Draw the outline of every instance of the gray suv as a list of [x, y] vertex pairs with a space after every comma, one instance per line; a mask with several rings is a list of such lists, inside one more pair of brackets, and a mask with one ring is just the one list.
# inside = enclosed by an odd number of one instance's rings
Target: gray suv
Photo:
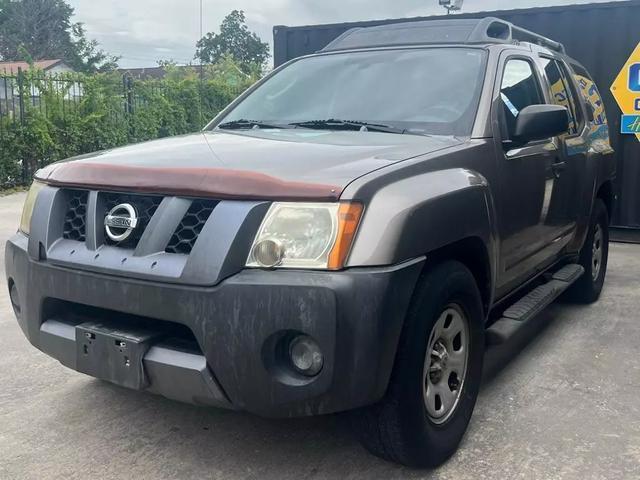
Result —
[[411, 23], [351, 30], [314, 55], [297, 59], [271, 73], [227, 108], [201, 132], [73, 158], [39, 170], [28, 196], [19, 231], [6, 245], [6, 270], [10, 295], [19, 325], [34, 346], [75, 370], [120, 385], [196, 404], [243, 410], [270, 417], [293, 417], [350, 411], [355, 430], [371, 453], [414, 467], [438, 466], [454, 452], [469, 423], [479, 389], [485, 346], [506, 342], [563, 292], [575, 301], [594, 302], [601, 294], [607, 265], [609, 220], [615, 199], [612, 182], [615, 173], [605, 112], [598, 90], [584, 67], [566, 55], [562, 45], [496, 18]]

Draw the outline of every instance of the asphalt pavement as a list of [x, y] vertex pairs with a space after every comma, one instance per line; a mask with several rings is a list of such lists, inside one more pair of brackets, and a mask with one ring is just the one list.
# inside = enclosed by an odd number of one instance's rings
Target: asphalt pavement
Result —
[[[612, 244], [610, 268], [602, 299], [595, 306], [554, 305], [539, 317], [534, 328], [510, 344], [487, 353], [485, 379], [471, 425], [458, 453], [445, 466], [433, 471], [414, 471], [373, 458], [358, 445], [342, 415], [292, 420], [267, 420], [246, 414], [190, 406], [111, 385], [69, 370], [35, 349], [24, 338], [14, 318], [3, 280], [0, 295], [0, 480], [29, 479], [257, 479], [261, 480], [314, 479], [534, 479], [640, 479], [640, 245]], [[0, 197], [0, 244], [17, 230], [24, 193]], [[0, 248], [0, 265], [4, 265], [4, 247]]]

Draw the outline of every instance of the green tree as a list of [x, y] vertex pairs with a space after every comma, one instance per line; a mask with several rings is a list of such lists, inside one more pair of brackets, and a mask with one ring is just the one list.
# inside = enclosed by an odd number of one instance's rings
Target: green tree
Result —
[[217, 63], [223, 60], [225, 56], [231, 56], [246, 73], [254, 71], [256, 65], [262, 67], [269, 58], [270, 50], [268, 43], [262, 42], [256, 33], [250, 31], [246, 23], [246, 18], [243, 11], [233, 10], [223, 21], [220, 27], [220, 33], [210, 32], [197, 42], [195, 58], [200, 60], [204, 63]]
[[75, 23], [72, 27], [72, 51], [69, 57], [69, 61], [75, 69], [86, 73], [107, 72], [117, 69], [119, 57], [110, 55], [100, 48], [98, 42], [94, 39], [88, 40], [83, 23]]
[[63, 0], [0, 0], [0, 58], [7, 60], [26, 60], [25, 53], [33, 59], [45, 59], [61, 58], [77, 70], [87, 72], [105, 71], [114, 68], [118, 59], [100, 50], [97, 41], [87, 39], [85, 29], [81, 23], [74, 23], [70, 20], [75, 10]]

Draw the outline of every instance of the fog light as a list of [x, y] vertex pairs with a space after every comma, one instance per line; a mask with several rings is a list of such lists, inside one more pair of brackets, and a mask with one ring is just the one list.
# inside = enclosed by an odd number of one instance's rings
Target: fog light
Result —
[[274, 267], [279, 265], [284, 257], [284, 247], [278, 240], [272, 239], [265, 239], [255, 245], [253, 251], [253, 257], [260, 266], [269, 268]]
[[11, 282], [9, 287], [10, 293], [10, 299], [15, 315], [19, 318], [21, 313], [21, 309], [19, 296], [17, 288], [14, 282]]
[[314, 376], [320, 373], [322, 369], [324, 361], [322, 353], [318, 344], [312, 338], [302, 335], [293, 339], [290, 344], [289, 351], [290, 358], [293, 366], [298, 372], [306, 376]]

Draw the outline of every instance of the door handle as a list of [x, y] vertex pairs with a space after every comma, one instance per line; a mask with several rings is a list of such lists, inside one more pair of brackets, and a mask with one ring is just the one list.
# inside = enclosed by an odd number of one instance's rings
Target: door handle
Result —
[[561, 174], [566, 168], [567, 167], [566, 162], [563, 161], [552, 164], [552, 168], [555, 178], [559, 178]]

